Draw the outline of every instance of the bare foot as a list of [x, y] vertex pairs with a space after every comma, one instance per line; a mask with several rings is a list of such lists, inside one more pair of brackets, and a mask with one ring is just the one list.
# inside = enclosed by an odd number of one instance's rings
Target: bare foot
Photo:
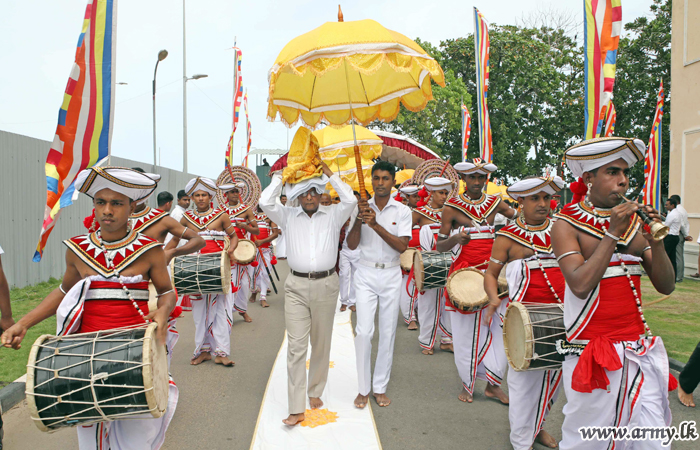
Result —
[[266, 300], [261, 298], [261, 306], [264, 308], [266, 308], [270, 306], [267, 302]]
[[473, 397], [463, 386], [463, 388], [462, 392], [458, 395], [458, 399], [463, 402], [473, 403]]
[[213, 361], [217, 364], [220, 364], [227, 367], [233, 367], [236, 363], [228, 358], [229, 357], [223, 356], [216, 356], [215, 360]]
[[342, 304], [340, 308], [340, 312], [346, 311], [347, 309], [347, 305]]
[[417, 324], [415, 320], [414, 320], [410, 322], [408, 326], [408, 330], [417, 330], [418, 328]]
[[454, 347], [452, 343], [446, 344], [441, 343], [440, 345], [440, 349], [443, 351], [454, 353]]
[[368, 395], [362, 396], [364, 395], [358, 394], [358, 395], [354, 401], [354, 406], [360, 409], [364, 409], [366, 406], [368, 402]]
[[422, 352], [425, 355], [432, 355], [434, 354], [434, 350], [432, 349], [423, 349]]
[[686, 393], [681, 387], [679, 383], [678, 388], [678, 396], [681, 403], [688, 407], [694, 407], [697, 405], [695, 405], [692, 393]]
[[320, 398], [310, 397], [309, 396], [309, 401], [311, 409], [317, 409], [322, 407], [323, 406], [323, 402]]
[[249, 298], [249, 302], [254, 303], [256, 301], [257, 293], [252, 293], [250, 297]]
[[488, 383], [484, 393], [487, 397], [494, 398], [498, 399], [502, 403], [508, 405], [509, 401], [508, 397], [499, 386], [495, 386]]
[[305, 417], [303, 412], [299, 414], [290, 414], [288, 418], [283, 420], [283, 424], [290, 426], [294, 426], [298, 424], [303, 421], [304, 421]]
[[384, 394], [380, 394], [374, 393], [376, 394], [373, 394], [375, 399], [377, 403], [380, 407], [385, 407], [390, 405], [391, 404], [391, 400]]
[[202, 352], [204, 353], [200, 353], [197, 357], [192, 359], [191, 361], [191, 365], [198, 365], [204, 362], [204, 361], [208, 361], [212, 359], [210, 353], [206, 352]]
[[555, 438], [552, 437], [549, 433], [542, 429], [536, 437], [535, 441], [549, 448], [556, 448], [558, 444]]
[[246, 323], [248, 323], [252, 322], [252, 318], [246, 313], [248, 312], [241, 312], [243, 313], [239, 313], [244, 319]]
[[348, 308], [353, 312], [357, 311], [356, 310], [356, 306], [354, 305], [352, 305]]

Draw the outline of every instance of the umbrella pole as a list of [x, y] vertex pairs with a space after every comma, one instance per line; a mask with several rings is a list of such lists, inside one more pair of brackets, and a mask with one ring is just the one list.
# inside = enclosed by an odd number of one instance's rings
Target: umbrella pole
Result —
[[344, 59], [345, 76], [348, 95], [348, 99], [351, 117], [351, 124], [353, 133], [354, 147], [354, 156], [356, 165], [358, 180], [358, 186], [360, 190], [360, 195], [362, 200], [367, 200], [366, 190], [364, 180], [364, 174], [362, 168], [361, 157], [359, 147], [357, 143], [353, 109], [350, 92], [348, 72], [347, 64], [347, 60]]

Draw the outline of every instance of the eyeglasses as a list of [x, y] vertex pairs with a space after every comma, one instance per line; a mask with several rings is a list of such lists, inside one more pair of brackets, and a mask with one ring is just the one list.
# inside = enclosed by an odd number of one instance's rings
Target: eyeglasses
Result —
[[313, 198], [319, 197], [321, 195], [314, 189], [310, 189], [310, 190], [303, 194], [302, 193], [302, 197], [306, 197], [310, 195]]

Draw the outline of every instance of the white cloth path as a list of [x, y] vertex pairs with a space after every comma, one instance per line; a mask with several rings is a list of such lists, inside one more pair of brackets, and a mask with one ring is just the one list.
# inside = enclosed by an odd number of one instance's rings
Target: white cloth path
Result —
[[337, 414], [336, 422], [318, 426], [314, 428], [298, 425], [290, 428], [281, 422], [288, 416], [287, 399], [287, 339], [286, 334], [270, 375], [250, 449], [382, 449], [375, 425], [370, 404], [363, 410], [355, 408], [353, 403], [358, 391], [358, 385], [353, 333], [351, 321], [350, 310], [339, 312], [340, 302], [338, 302], [333, 330], [330, 358], [331, 365], [325, 390], [321, 398], [324, 403], [322, 408]]

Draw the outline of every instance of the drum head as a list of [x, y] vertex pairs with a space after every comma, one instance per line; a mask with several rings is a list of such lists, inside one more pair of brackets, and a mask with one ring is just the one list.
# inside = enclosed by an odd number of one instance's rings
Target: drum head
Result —
[[47, 432], [52, 431], [47, 427], [46, 427], [40, 417], [36, 403], [34, 394], [35, 376], [35, 368], [34, 368], [39, 350], [44, 342], [48, 339], [54, 337], [50, 335], [42, 335], [33, 343], [28, 359], [27, 367], [26, 390], [26, 400], [30, 416], [33, 420], [39, 430], [43, 432]]
[[448, 277], [446, 287], [451, 301], [455, 307], [463, 311], [467, 311], [471, 312], [480, 310], [488, 304], [488, 297], [484, 289], [484, 275], [480, 270], [472, 268], [463, 268], [454, 272]]
[[422, 255], [420, 251], [415, 251], [413, 257], [413, 269], [415, 284], [418, 291], [423, 291], [424, 273], [424, 267]]
[[169, 380], [166, 351], [164, 344], [157, 344], [155, 335], [156, 333], [157, 323], [149, 324], [144, 336], [143, 367], [144, 388], [148, 406], [154, 418], [160, 417], [164, 414], [168, 404], [169, 386]]
[[530, 365], [533, 354], [533, 338], [529, 315], [527, 308], [519, 302], [513, 302], [507, 308], [504, 321], [503, 332], [503, 337], [506, 356], [511, 367], [517, 371], [526, 371]]
[[243, 264], [243, 265], [251, 263], [255, 259], [256, 251], [256, 247], [254, 243], [250, 240], [246, 239], [240, 239], [236, 248], [234, 251], [234, 257], [237, 263]]
[[409, 248], [400, 255], [400, 266], [404, 271], [409, 272], [413, 266], [413, 261], [416, 250], [415, 248]]
[[231, 279], [232, 281], [231, 272], [231, 264], [229, 256], [227, 251], [223, 251], [221, 255], [221, 272], [222, 276], [221, 279], [222, 287], [222, 291], [225, 295], [231, 293]]

